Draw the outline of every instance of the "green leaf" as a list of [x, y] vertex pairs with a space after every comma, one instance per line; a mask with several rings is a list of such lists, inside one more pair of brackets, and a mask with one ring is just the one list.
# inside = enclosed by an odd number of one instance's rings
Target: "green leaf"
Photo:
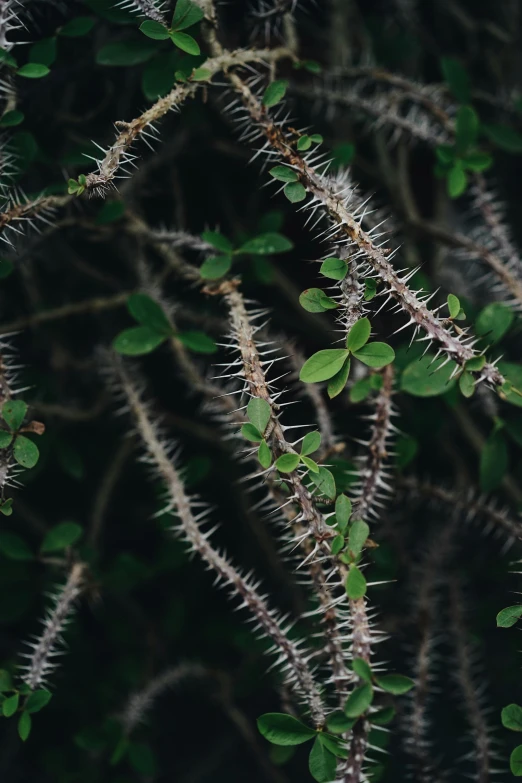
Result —
[[17, 535], [3, 530], [0, 534], [0, 551], [5, 556], [10, 559], [18, 561], [29, 561], [34, 559], [34, 555], [24, 541]]
[[458, 161], [451, 169], [448, 175], [448, 195], [452, 198], [457, 198], [465, 192], [467, 185], [467, 176], [460, 161]]
[[269, 403], [265, 400], [260, 398], [254, 397], [249, 402], [247, 406], [247, 415], [250, 421], [262, 435], [263, 435], [270, 420], [271, 414], [271, 409]]
[[185, 331], [176, 333], [176, 338], [184, 345], [192, 351], [203, 354], [214, 354], [217, 350], [217, 346], [214, 340], [203, 332], [199, 331]]
[[464, 371], [459, 378], [459, 387], [464, 397], [469, 398], [472, 396], [475, 390], [475, 381], [473, 375], [469, 372]]
[[11, 497], [0, 503], [0, 514], [7, 516], [11, 516], [13, 512], [13, 500]]
[[352, 665], [353, 671], [362, 679], [371, 684], [372, 678], [372, 674], [371, 669], [368, 663], [362, 658], [355, 658]]
[[263, 439], [262, 433], [259, 432], [256, 427], [249, 423], [247, 423], [241, 426], [241, 433], [244, 438], [252, 442], [260, 443]]
[[217, 231], [206, 231], [201, 234], [201, 239], [208, 244], [212, 245], [213, 247], [226, 254], [232, 253], [233, 249], [233, 245], [229, 239], [221, 233]]
[[21, 400], [9, 400], [2, 405], [2, 417], [6, 423], [7, 423], [11, 430], [16, 431], [19, 429], [23, 422], [27, 412], [27, 404]]
[[[506, 378], [509, 384], [519, 391], [522, 391], [522, 365], [509, 362], [499, 362], [498, 367], [500, 371]], [[512, 404], [518, 407], [522, 407], [522, 397], [514, 391], [506, 390], [505, 393], [506, 399]]]
[[269, 172], [271, 176], [280, 181], [288, 183], [297, 182], [299, 178], [297, 172], [290, 168], [286, 166], [282, 165], [277, 166], [272, 168]]
[[488, 153], [477, 151], [473, 151], [466, 154], [462, 159], [465, 168], [475, 172], [482, 172], [488, 169], [492, 166], [494, 161], [492, 156]]
[[193, 56], [196, 56], [200, 54], [200, 47], [196, 40], [191, 36], [185, 33], [179, 32], [172, 32], [170, 36], [174, 44], [183, 51]]
[[40, 689], [31, 693], [28, 698], [24, 708], [29, 713], [37, 713], [48, 704], [52, 697], [52, 693], [44, 689]]
[[72, 522], [64, 522], [54, 527], [46, 533], [41, 548], [42, 553], [62, 550], [72, 545], [81, 537], [83, 530], [79, 524]]
[[392, 721], [396, 713], [393, 707], [389, 706], [391, 707], [386, 707], [368, 716], [372, 724], [379, 725], [386, 725]]
[[313, 354], [305, 363], [300, 372], [300, 380], [306, 383], [314, 383], [324, 381], [333, 377], [342, 367], [349, 354], [348, 350], [344, 349], [326, 349]]
[[377, 684], [384, 690], [395, 695], [402, 695], [408, 692], [415, 686], [415, 682], [410, 678], [406, 676], [398, 674], [389, 674], [376, 677]]
[[501, 432], [494, 432], [487, 440], [482, 450], [480, 458], [480, 485], [482, 490], [487, 493], [491, 492], [499, 487], [509, 467], [509, 455], [506, 441]]
[[140, 31], [149, 38], [156, 40], [167, 40], [169, 37], [169, 32], [165, 25], [153, 20], [145, 20], [140, 26]]
[[319, 467], [317, 463], [309, 457], [305, 456], [301, 456], [301, 461], [308, 469], [314, 473], [319, 473]]
[[35, 63], [31, 62], [26, 64], [21, 67], [16, 71], [17, 75], [24, 77], [24, 78], [37, 79], [47, 76], [50, 72], [49, 68], [45, 65], [39, 63]]
[[18, 435], [15, 441], [13, 451], [13, 455], [16, 461], [22, 466], [28, 469], [32, 468], [37, 464], [39, 457], [39, 450], [35, 443], [28, 438], [22, 435]]
[[142, 73], [141, 82], [142, 91], [147, 99], [151, 101], [156, 101], [159, 97], [163, 97], [168, 94], [173, 87], [176, 81], [175, 72], [176, 68], [175, 65], [176, 61], [179, 56], [174, 48], [166, 52], [159, 52], [146, 64]]
[[131, 315], [142, 325], [160, 334], [167, 336], [172, 334], [173, 330], [166, 315], [159, 304], [148, 295], [141, 293], [136, 293], [130, 295], [127, 301], [127, 307]]
[[268, 445], [264, 439], [260, 444], [257, 455], [259, 461], [261, 465], [264, 469], [268, 469], [272, 462], [272, 457], [270, 449]]
[[352, 352], [355, 357], [366, 365], [378, 369], [390, 364], [395, 358], [394, 350], [388, 345], [382, 342], [374, 342], [365, 345], [361, 348]]
[[360, 520], [355, 520], [350, 527], [349, 536], [349, 549], [356, 557], [360, 554], [369, 535], [369, 527], [367, 523]]
[[449, 294], [447, 298], [447, 302], [449, 311], [450, 318], [456, 318], [459, 313], [461, 308], [460, 301], [455, 295]]
[[257, 723], [258, 729], [262, 736], [273, 744], [286, 746], [303, 744], [315, 736], [315, 732], [297, 719], [290, 715], [278, 713], [267, 713], [258, 718]]
[[298, 182], [293, 182], [286, 185], [284, 189], [284, 193], [288, 200], [292, 203], [297, 203], [303, 201], [306, 197], [307, 193], [305, 188], [302, 183]]
[[203, 10], [195, 3], [190, 0], [178, 0], [172, 19], [172, 28], [176, 30], [186, 29], [198, 23], [204, 16]]
[[345, 540], [343, 535], [338, 535], [333, 538], [331, 545], [331, 554], [336, 555], [344, 548]]
[[284, 80], [278, 80], [269, 84], [265, 92], [262, 101], [264, 107], [270, 108], [276, 105], [284, 98], [288, 85], [288, 81]]
[[373, 700], [373, 689], [370, 683], [366, 683], [357, 687], [349, 696], [344, 709], [345, 715], [349, 718], [357, 718], [367, 711]]
[[129, 355], [133, 356], [146, 354], [151, 352], [165, 341], [165, 336], [145, 326], [140, 326], [124, 330], [114, 340], [112, 346], [115, 351], [123, 355]]
[[441, 69], [445, 80], [453, 94], [459, 102], [464, 103], [468, 102], [471, 96], [470, 83], [468, 75], [466, 71], [459, 61], [453, 58], [441, 58]]
[[455, 362], [449, 362], [443, 366], [445, 359], [441, 358], [435, 359], [433, 355], [427, 354], [408, 365], [402, 373], [400, 386], [401, 390], [418, 397], [426, 397], [437, 396], [446, 392], [455, 384], [450, 378], [456, 367]]
[[336, 486], [333, 474], [326, 467], [320, 467], [318, 473], [313, 473], [309, 474], [314, 484], [318, 487], [319, 493], [333, 500], [336, 496]]
[[342, 281], [346, 276], [348, 269], [346, 260], [332, 257], [333, 258], [328, 258], [323, 261], [320, 268], [320, 273], [327, 278]]
[[307, 455], [311, 454], [319, 449], [321, 442], [321, 434], [318, 432], [307, 433], [303, 439], [301, 447], [301, 455]]
[[513, 128], [505, 125], [489, 124], [482, 124], [481, 129], [490, 140], [499, 148], [507, 152], [517, 154], [522, 152], [522, 135]]
[[320, 741], [318, 736], [316, 738], [309, 756], [309, 772], [317, 783], [330, 783], [335, 780], [337, 763], [336, 758]]
[[298, 151], [305, 151], [309, 149], [312, 145], [312, 141], [311, 137], [307, 135], [303, 135], [298, 139], [297, 146]]
[[58, 29], [58, 35], [74, 38], [86, 35], [91, 31], [95, 24], [95, 18], [84, 16], [74, 18]]
[[356, 566], [352, 565], [347, 576], [345, 588], [347, 594], [350, 599], [355, 600], [362, 598], [366, 593], [367, 587], [366, 580], [363, 574]]
[[18, 723], [18, 732], [20, 739], [24, 742], [28, 739], [31, 730], [32, 720], [30, 716], [27, 712], [23, 712], [20, 717]]
[[514, 315], [512, 309], [499, 302], [493, 302], [485, 307], [480, 313], [475, 324], [475, 329], [476, 333], [486, 338], [489, 344], [493, 344], [499, 341], [507, 332], [513, 323]]
[[352, 504], [349, 498], [345, 494], [340, 494], [337, 498], [335, 504], [335, 516], [337, 524], [341, 532], [345, 532], [352, 512]]
[[232, 258], [228, 255], [207, 258], [200, 268], [200, 273], [202, 278], [205, 279], [215, 280], [220, 278], [227, 274], [231, 268], [232, 264]]
[[506, 728], [515, 731], [522, 731], [522, 707], [516, 704], [511, 704], [502, 709], [501, 715], [502, 725]]
[[514, 626], [518, 620], [522, 617], [522, 605], [508, 607], [500, 611], [497, 615], [496, 619], [497, 627], [508, 628]]
[[299, 454], [287, 453], [282, 455], [276, 460], [275, 465], [276, 469], [280, 472], [285, 473], [289, 473], [294, 471], [297, 467], [300, 461]]
[[202, 68], [195, 68], [192, 73], [190, 77], [191, 81], [201, 82], [204, 81], [209, 81], [213, 75], [211, 70], [206, 68], [200, 67]]
[[344, 364], [340, 371], [330, 380], [327, 386], [327, 392], [330, 399], [333, 399], [341, 393], [345, 387], [350, 373], [351, 365], [350, 358]]
[[324, 312], [330, 309], [334, 309], [338, 307], [338, 303], [326, 295], [322, 289], [316, 288], [309, 288], [302, 292], [299, 297], [299, 302], [304, 309], [309, 312]]
[[336, 710], [327, 717], [326, 725], [329, 731], [335, 734], [343, 734], [351, 729], [355, 723], [355, 719], [349, 718], [340, 710]]
[[241, 253], [259, 255], [269, 255], [283, 253], [290, 251], [293, 247], [293, 243], [281, 234], [274, 232], [270, 232], [258, 236], [246, 242], [237, 252]]
[[478, 135], [479, 121], [477, 114], [471, 106], [462, 106], [457, 110], [456, 121], [456, 144], [458, 154], [465, 154], [475, 143]]
[[3, 114], [0, 120], [0, 127], [13, 127], [18, 125], [22, 123], [24, 119], [24, 114], [20, 111], [16, 110], [12, 110], [7, 112]]
[[369, 319], [365, 317], [358, 320], [351, 328], [346, 339], [346, 346], [350, 351], [354, 352], [362, 348], [366, 345], [370, 336], [371, 326]]
[[2, 705], [2, 712], [5, 718], [10, 717], [15, 714], [18, 708], [19, 702], [19, 693], [16, 693], [11, 696], [5, 699]]
[[108, 44], [104, 46], [97, 52], [96, 59], [96, 63], [100, 65], [113, 66], [134, 66], [145, 62], [157, 53], [157, 44], [149, 40], [143, 39], [136, 41], [130, 41]]
[[522, 776], [522, 745], [518, 745], [512, 752], [510, 756], [510, 770], [514, 776]]

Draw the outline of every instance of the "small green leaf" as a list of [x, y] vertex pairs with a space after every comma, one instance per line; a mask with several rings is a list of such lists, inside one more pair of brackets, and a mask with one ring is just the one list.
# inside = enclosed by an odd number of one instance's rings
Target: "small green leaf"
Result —
[[170, 36], [174, 44], [183, 51], [191, 55], [196, 56], [200, 54], [200, 47], [196, 40], [191, 36], [185, 33], [179, 32], [172, 32]]
[[133, 356], [146, 354], [151, 352], [166, 340], [165, 336], [145, 326], [140, 326], [124, 330], [114, 340], [112, 346], [115, 351], [123, 355], [129, 355]]
[[371, 683], [372, 679], [372, 674], [371, 669], [368, 663], [362, 658], [354, 658], [352, 666], [353, 670], [360, 678], [369, 683]]
[[393, 707], [389, 706], [391, 707], [386, 707], [368, 716], [372, 724], [379, 725], [386, 725], [392, 721], [396, 713]]
[[349, 549], [356, 557], [360, 554], [369, 535], [369, 527], [366, 522], [359, 520], [352, 522], [349, 533]]
[[95, 18], [84, 16], [80, 16], [69, 21], [58, 30], [59, 35], [72, 38], [85, 36], [91, 31], [95, 24]]
[[201, 239], [223, 253], [228, 254], [232, 253], [233, 249], [232, 242], [224, 235], [217, 231], [207, 231], [202, 233]]
[[377, 290], [377, 281], [372, 278], [366, 278], [364, 283], [365, 287], [364, 300], [366, 301], [370, 301], [376, 296]]
[[302, 292], [299, 298], [299, 302], [304, 309], [309, 312], [324, 312], [338, 307], [338, 303], [326, 295], [322, 289], [316, 288], [309, 288]]
[[465, 153], [474, 145], [477, 138], [479, 126], [479, 120], [477, 114], [471, 106], [462, 106], [457, 110], [456, 121], [456, 142], [457, 152], [460, 156]]
[[272, 462], [272, 457], [270, 449], [268, 445], [264, 439], [260, 444], [257, 455], [259, 461], [261, 465], [264, 469], [268, 469]]
[[482, 124], [481, 129], [492, 142], [501, 149], [507, 152], [517, 154], [522, 152], [522, 135], [513, 128], [505, 125], [489, 124]]
[[180, 30], [189, 28], [199, 22], [204, 16], [203, 9], [191, 0], [178, 0], [172, 19], [172, 28], [175, 30]]
[[0, 122], [0, 127], [13, 127], [18, 125], [22, 123], [25, 117], [21, 111], [17, 110], [11, 110], [2, 115]]
[[59, 551], [71, 546], [81, 537], [83, 530], [79, 524], [72, 522], [64, 522], [54, 527], [46, 533], [40, 550], [45, 553], [48, 552]]
[[475, 381], [471, 373], [467, 372], [463, 372], [459, 378], [459, 387], [464, 397], [469, 398], [472, 396], [475, 390]]
[[328, 258], [323, 261], [320, 268], [320, 273], [327, 278], [342, 281], [346, 276], [348, 269], [346, 260], [332, 257], [333, 258]]
[[300, 380], [306, 383], [315, 383], [328, 380], [338, 373], [342, 367], [349, 354], [348, 350], [342, 349], [326, 349], [313, 354], [305, 363], [300, 372]]
[[209, 336], [203, 332], [199, 331], [183, 331], [176, 334], [176, 339], [180, 341], [181, 343], [194, 352], [208, 355], [216, 353], [217, 349], [217, 346], [214, 340]]
[[264, 107], [270, 108], [276, 105], [284, 98], [288, 85], [288, 81], [284, 80], [278, 80], [269, 84], [265, 92], [262, 101]]
[[331, 545], [331, 554], [336, 555], [340, 553], [344, 547], [345, 540], [343, 535], [338, 535], [333, 538]]
[[465, 366], [467, 370], [471, 372], [478, 371], [482, 370], [486, 362], [485, 355], [474, 357], [466, 362]]
[[336, 488], [335, 479], [332, 473], [327, 468], [320, 466], [318, 473], [313, 473], [309, 474], [314, 484], [318, 487], [319, 493], [333, 500], [336, 496]]
[[373, 700], [373, 689], [370, 683], [366, 683], [357, 687], [349, 696], [344, 709], [345, 715], [349, 718], [357, 718], [367, 711]]
[[522, 707], [516, 704], [511, 704], [502, 709], [501, 715], [502, 725], [506, 728], [515, 731], [522, 731]]
[[20, 739], [24, 742], [27, 740], [30, 734], [32, 721], [30, 716], [27, 712], [23, 712], [20, 717], [18, 723], [18, 732]]
[[259, 255], [269, 255], [283, 253], [290, 251], [293, 247], [293, 243], [281, 234], [274, 232], [270, 232], [258, 236], [246, 242], [237, 252], [241, 253]]
[[139, 323], [158, 333], [166, 336], [171, 335], [173, 331], [168, 319], [161, 307], [156, 301], [149, 296], [143, 293], [136, 293], [130, 295], [127, 301], [127, 307], [130, 313], [135, 319]]
[[271, 414], [270, 404], [266, 400], [255, 397], [249, 401], [247, 408], [247, 415], [250, 421], [259, 432], [263, 435], [270, 420]]
[[311, 137], [307, 135], [303, 135], [298, 139], [297, 146], [298, 151], [305, 151], [309, 149], [312, 145], [312, 141]]
[[202, 68], [195, 68], [192, 72], [190, 77], [191, 81], [201, 82], [210, 80], [212, 76], [212, 71], [206, 68], [200, 67]]
[[488, 169], [493, 165], [494, 159], [490, 154], [478, 151], [473, 151], [466, 154], [462, 159], [465, 168], [471, 171], [478, 172], [482, 172]]
[[353, 352], [353, 355], [364, 364], [373, 368], [379, 369], [393, 362], [395, 358], [394, 350], [388, 345], [382, 342], [372, 342]]
[[28, 469], [32, 468], [37, 464], [39, 457], [39, 451], [37, 446], [28, 438], [19, 434], [14, 442], [13, 455], [16, 461], [23, 467]]
[[102, 65], [122, 67], [123, 66], [134, 66], [145, 62], [158, 53], [158, 46], [155, 42], [145, 39], [135, 41], [122, 41], [115, 43], [105, 45], [96, 53], [96, 60], [97, 64]]
[[287, 453], [282, 455], [276, 460], [275, 465], [276, 469], [280, 472], [285, 473], [289, 473], [294, 471], [297, 467], [300, 461], [299, 454]]
[[318, 450], [321, 444], [321, 434], [318, 432], [307, 433], [303, 439], [301, 447], [301, 455], [305, 456], [313, 453]]
[[205, 260], [200, 268], [200, 274], [203, 279], [215, 280], [220, 278], [227, 274], [231, 268], [232, 264], [232, 258], [228, 255], [224, 255], [222, 256], [212, 257]]
[[305, 200], [307, 194], [305, 188], [302, 183], [298, 182], [291, 182], [286, 185], [284, 189], [284, 193], [288, 200], [292, 203], [297, 203]]
[[165, 25], [153, 20], [145, 20], [140, 26], [140, 31], [149, 38], [156, 40], [167, 40], [169, 37], [169, 32]]
[[2, 449], [8, 447], [12, 441], [13, 437], [13, 434], [9, 432], [3, 431], [5, 430], [0, 430], [0, 449]]
[[317, 463], [309, 457], [305, 456], [301, 456], [301, 462], [313, 473], [319, 474], [319, 467]]
[[0, 513], [5, 516], [11, 516], [13, 512], [13, 498], [8, 498], [0, 504]]
[[18, 708], [19, 702], [19, 693], [16, 693], [11, 696], [5, 699], [2, 705], [2, 712], [5, 718], [10, 717], [15, 714]]
[[271, 176], [278, 180], [286, 183], [297, 182], [299, 178], [297, 172], [290, 168], [282, 165], [277, 166], [272, 168], [269, 172]]
[[52, 697], [52, 693], [45, 689], [41, 689], [33, 692], [29, 695], [24, 708], [28, 713], [34, 713], [38, 712], [48, 704]]
[[356, 600], [362, 598], [366, 594], [367, 586], [366, 580], [363, 574], [357, 567], [352, 565], [350, 568], [346, 581], [345, 589], [349, 599]]
[[512, 752], [510, 758], [510, 770], [514, 776], [522, 776], [522, 745], [518, 745]]
[[337, 524], [342, 533], [346, 531], [352, 511], [352, 504], [349, 498], [345, 494], [340, 494], [337, 498], [335, 504], [335, 516]]
[[336, 778], [336, 769], [337, 763], [336, 758], [320, 741], [318, 736], [312, 747], [309, 757], [309, 772], [317, 783], [330, 783]]
[[496, 619], [497, 627], [508, 628], [514, 626], [518, 620], [522, 617], [522, 605], [506, 607], [498, 613]]
[[2, 417], [6, 423], [7, 423], [11, 430], [16, 431], [19, 429], [23, 422], [27, 412], [27, 404], [21, 400], [9, 400], [2, 405]]
[[25, 542], [17, 535], [3, 530], [0, 534], [0, 551], [7, 558], [18, 561], [29, 561], [35, 559], [33, 554]]
[[355, 723], [355, 719], [347, 717], [342, 710], [336, 710], [327, 717], [327, 727], [329, 731], [335, 734], [343, 734], [351, 729]]
[[370, 395], [372, 391], [371, 380], [371, 376], [367, 376], [354, 383], [350, 390], [349, 397], [351, 402], [356, 403], [360, 402], [364, 400]]
[[38, 79], [44, 77], [50, 73], [50, 69], [46, 66], [42, 64], [38, 63], [27, 63], [21, 67], [16, 71], [17, 75], [27, 78], [34, 79]]
[[411, 678], [398, 674], [389, 674], [376, 677], [377, 684], [384, 690], [395, 695], [402, 695], [408, 692], [415, 686], [415, 682]]
[[449, 311], [450, 318], [456, 318], [459, 313], [461, 308], [460, 301], [455, 295], [449, 294], [447, 298], [447, 302]]
[[447, 188], [450, 198], [457, 198], [465, 192], [467, 185], [467, 176], [460, 161], [457, 161], [448, 174], [448, 178], [447, 182], [448, 186]]
[[259, 717], [257, 721], [258, 730], [268, 741], [274, 744], [286, 746], [303, 744], [315, 736], [315, 732], [297, 719], [290, 715], [278, 713], [268, 713]]
[[404, 370], [401, 377], [401, 390], [418, 397], [428, 397], [440, 395], [450, 390], [454, 384], [454, 380], [450, 380], [456, 366], [454, 362], [444, 363], [446, 359], [436, 358], [430, 354], [426, 354], [421, 358], [410, 363]]
[[262, 435], [251, 423], [245, 423], [241, 428], [241, 433], [244, 438], [252, 442], [260, 443], [263, 439]]
[[351, 328], [346, 339], [346, 346], [350, 351], [355, 352], [363, 348], [366, 344], [370, 336], [371, 326], [369, 319], [365, 317], [358, 320]]
[[466, 103], [470, 100], [471, 94], [469, 77], [466, 71], [459, 61], [453, 58], [441, 58], [441, 69], [445, 80], [454, 96], [462, 103]]

